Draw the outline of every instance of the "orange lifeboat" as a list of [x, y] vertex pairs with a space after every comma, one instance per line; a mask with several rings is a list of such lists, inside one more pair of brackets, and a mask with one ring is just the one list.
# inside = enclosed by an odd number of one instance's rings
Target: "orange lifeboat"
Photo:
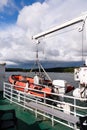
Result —
[[60, 94], [65, 94], [73, 90], [74, 88], [73, 86], [69, 84], [64, 80], [53, 80], [53, 83], [52, 81], [41, 78], [40, 77], [36, 75], [36, 76], [33, 77], [35, 78], [29, 77], [28, 77], [20, 75], [11, 75], [9, 78], [9, 82], [14, 85], [14, 89], [24, 92], [26, 91], [26, 92], [36, 96], [44, 97], [44, 92], [46, 95], [46, 97], [50, 97], [52, 92]]
[[[40, 84], [40, 85], [34, 83], [34, 78], [30, 77], [27, 77], [19, 75], [11, 75], [9, 78], [9, 82], [12, 84], [14, 84], [14, 89], [18, 90], [23, 92], [27, 89], [27, 93], [33, 94], [33, 95], [37, 96], [44, 97], [44, 91], [46, 93], [46, 97], [47, 97], [51, 94], [52, 90], [52, 89], [46, 86], [45, 88], [45, 86]], [[50, 84], [52, 82], [48, 80], [45, 80], [44, 83], [48, 82], [46, 83]], [[28, 90], [27, 88], [28, 88], [32, 89], [33, 90]], [[26, 85], [27, 87], [26, 89]]]

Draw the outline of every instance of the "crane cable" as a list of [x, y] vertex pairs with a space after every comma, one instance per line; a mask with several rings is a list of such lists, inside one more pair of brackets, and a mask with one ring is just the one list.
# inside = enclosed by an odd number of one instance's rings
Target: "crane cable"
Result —
[[84, 50], [84, 34], [85, 22], [87, 17], [86, 17], [83, 23], [81, 30], [78, 31], [81, 32], [82, 30], [82, 62], [84, 65], [84, 52], [83, 54]]

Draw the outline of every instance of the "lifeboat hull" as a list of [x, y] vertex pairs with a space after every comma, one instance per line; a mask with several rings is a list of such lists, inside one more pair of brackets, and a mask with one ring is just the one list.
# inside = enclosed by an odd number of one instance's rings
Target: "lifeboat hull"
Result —
[[[44, 93], [46, 93], [46, 98], [47, 97], [49, 97], [51, 93], [52, 89], [48, 87], [45, 87], [41, 85], [34, 84], [34, 79], [31, 77], [26, 77], [19, 75], [11, 75], [9, 78], [9, 82], [14, 85], [14, 89], [18, 90], [19, 91], [25, 92], [26, 91], [28, 93], [32, 94], [36, 96], [43, 97], [45, 96]], [[30, 90], [31, 88], [33, 90]], [[30, 89], [28, 89], [29, 87]]]
[[[42, 97], [47, 96], [45, 97], [50, 97], [52, 93], [52, 92], [57, 93], [61, 94], [60, 93], [64, 94], [69, 92], [73, 90], [75, 88], [69, 84], [68, 83], [65, 87], [66, 82], [65, 84], [65, 81], [61, 80], [57, 80], [53, 81], [53, 85], [52, 82], [49, 80], [45, 80], [43, 81], [44, 85], [43, 84], [39, 84], [39, 85], [34, 82], [34, 78], [30, 77], [28, 77], [20, 75], [11, 75], [9, 78], [9, 82], [14, 85], [14, 89], [18, 90], [19, 91], [25, 92], [36, 96]], [[54, 91], [56, 87], [57, 88], [58, 88], [58, 92]], [[58, 86], [62, 85], [62, 87], [60, 87]], [[54, 85], [54, 89], [53, 87]], [[50, 86], [52, 87], [49, 87]]]

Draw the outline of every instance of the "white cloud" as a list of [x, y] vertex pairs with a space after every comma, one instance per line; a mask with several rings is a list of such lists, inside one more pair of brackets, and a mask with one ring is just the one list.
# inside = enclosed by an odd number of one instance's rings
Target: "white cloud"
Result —
[[4, 31], [2, 29], [0, 32], [0, 40], [1, 38], [0, 43], [1, 50], [0, 52], [2, 56], [2, 59], [5, 60], [9, 59], [12, 60], [17, 60], [21, 61], [23, 60], [27, 60], [28, 58], [31, 59], [32, 55], [31, 56], [31, 57], [29, 55], [32, 51], [31, 47], [29, 46], [29, 42], [30, 42], [27, 36], [26, 37], [26, 32], [21, 28], [17, 26], [11, 26], [10, 28], [6, 28], [8, 29]]
[[[8, 15], [12, 15], [15, 11], [18, 11], [19, 13], [19, 9], [16, 5], [14, 0], [0, 0], [0, 12], [2, 12]], [[1, 17], [3, 17], [2, 15]]]
[[[16, 24], [12, 26], [12, 25], [8, 27], [3, 30], [2, 28], [0, 31], [0, 49], [1, 47], [0, 55], [0, 59], [4, 60], [8, 60], [9, 62], [9, 64], [11, 60], [18, 61], [30, 60], [35, 59], [35, 45], [31, 39], [32, 35], [34, 35], [56, 25], [58, 25], [75, 17], [80, 15], [82, 12], [86, 11], [86, 9], [87, 1], [83, 0], [68, 0], [64, 1], [58, 0], [45, 0], [44, 3], [40, 4], [42, 3], [37, 2], [29, 6], [25, 6], [19, 13]], [[54, 60], [77, 60], [81, 59], [80, 55], [81, 49], [81, 39], [79, 41], [79, 36], [81, 37], [81, 32], [78, 36], [78, 30], [76, 30], [75, 35], [73, 32], [67, 33], [65, 37], [65, 33], [58, 36], [58, 39], [57, 37], [53, 39], [43, 41], [39, 46], [39, 57], [42, 59], [44, 59], [43, 50], [45, 54], [47, 59], [49, 60], [53, 59]], [[1, 3], [0, 9], [4, 9], [2, 8], [7, 5], [7, 1], [5, 0]], [[86, 48], [85, 51], [86, 53]]]
[[4, 10], [5, 8], [6, 7], [10, 7], [14, 5], [14, 2], [11, 0], [0, 0], [0, 11], [6, 11]]
[[7, 6], [8, 2], [8, 0], [1, 0], [0, 3], [0, 11], [3, 11], [4, 7]]

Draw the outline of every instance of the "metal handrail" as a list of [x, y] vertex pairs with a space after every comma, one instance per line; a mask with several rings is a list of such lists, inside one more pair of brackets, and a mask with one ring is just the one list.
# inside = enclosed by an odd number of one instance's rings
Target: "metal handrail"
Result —
[[[56, 100], [52, 99], [46, 97], [46, 94], [51, 94], [47, 92], [46, 93], [42, 91], [34, 89], [28, 88], [27, 89], [28, 90], [33, 90], [37, 92], [42, 92], [44, 93], [44, 97], [36, 96], [33, 95], [26, 92], [26, 89], [25, 90], [24, 88], [24, 92], [14, 89], [14, 87], [15, 85], [4, 82], [4, 86], [3, 90], [4, 92], [3, 94], [5, 98], [6, 98], [12, 102], [16, 103], [16, 104], [21, 106], [25, 109], [33, 110], [27, 106], [26, 103], [26, 102], [30, 102], [31, 101], [35, 103], [42, 104], [44, 106], [48, 106], [48, 107], [53, 109], [55, 112], [55, 110], [64, 111], [63, 105], [67, 105], [68, 104], [71, 109], [73, 106], [73, 110], [70, 109], [69, 111], [67, 110], [65, 111], [70, 113], [67, 114], [70, 114], [74, 116], [84, 116], [84, 114], [82, 113], [78, 113], [77, 110], [78, 109], [81, 111], [87, 110], [87, 107], [85, 106], [81, 106], [76, 104], [77, 102], [76, 103], [77, 99], [79, 101], [87, 101], [87, 99], [76, 98], [76, 97], [65, 95], [62, 94], [50, 93], [54, 96], [56, 96], [64, 98], [70, 99], [72, 100], [73, 98], [73, 104], [72, 102], [64, 101], [61, 102], [60, 100]], [[54, 106], [51, 104], [47, 104], [46, 101], [50, 101], [56, 103], [56, 104], [60, 104], [60, 107], [56, 106]], [[39, 111], [36, 110], [35, 112], [37, 114], [35, 115], [40, 114], [44, 116], [46, 117], [48, 116], [44, 114]], [[71, 128], [73, 127], [69, 124], [66, 124], [61, 122], [62, 124], [64, 124], [69, 127]], [[52, 122], [56, 121], [60, 123], [58, 120], [53, 118], [52, 120], [51, 118]], [[45, 100], [42, 102], [38, 100], [39, 98]], [[15, 86], [19, 88], [23, 88], [25, 87], [19, 86]], [[49, 115], [48, 118], [50, 118]], [[53, 122], [52, 124], [54, 124]]]
[[[52, 93], [51, 92], [51, 96], [52, 95], [61, 97], [75, 100], [83, 101], [87, 101], [87, 98], [82, 99], [84, 98], [79, 98], [71, 96], [60, 94]], [[84, 107], [80, 106], [70, 103], [67, 104], [70, 105], [72, 107], [74, 107], [85, 110], [87, 109], [87, 107]], [[11, 86], [11, 88], [15, 86], [18, 88], [24, 88], [24, 87], [11, 84], [10, 84], [6, 82], [5, 81], [4, 85], [9, 85]], [[57, 103], [57, 102], [60, 103], [62, 102], [56, 100], [45, 98], [47, 97], [42, 97], [38, 96], [36, 97], [48, 100], [53, 101]], [[36, 90], [38, 89], [27, 88], [27, 90], [33, 90], [37, 92], [44, 92], [42, 93], [48, 94], [50, 94], [48, 91], [47, 93], [46, 91], [46, 93], [44, 91]], [[66, 104], [66, 102], [63, 102], [61, 103]], [[26, 94], [26, 89], [24, 91]], [[30, 95], [32, 95], [31, 93]], [[8, 88], [9, 87], [7, 87], [7, 88]], [[6, 86], [5, 86], [5, 87], [6, 87]]]

